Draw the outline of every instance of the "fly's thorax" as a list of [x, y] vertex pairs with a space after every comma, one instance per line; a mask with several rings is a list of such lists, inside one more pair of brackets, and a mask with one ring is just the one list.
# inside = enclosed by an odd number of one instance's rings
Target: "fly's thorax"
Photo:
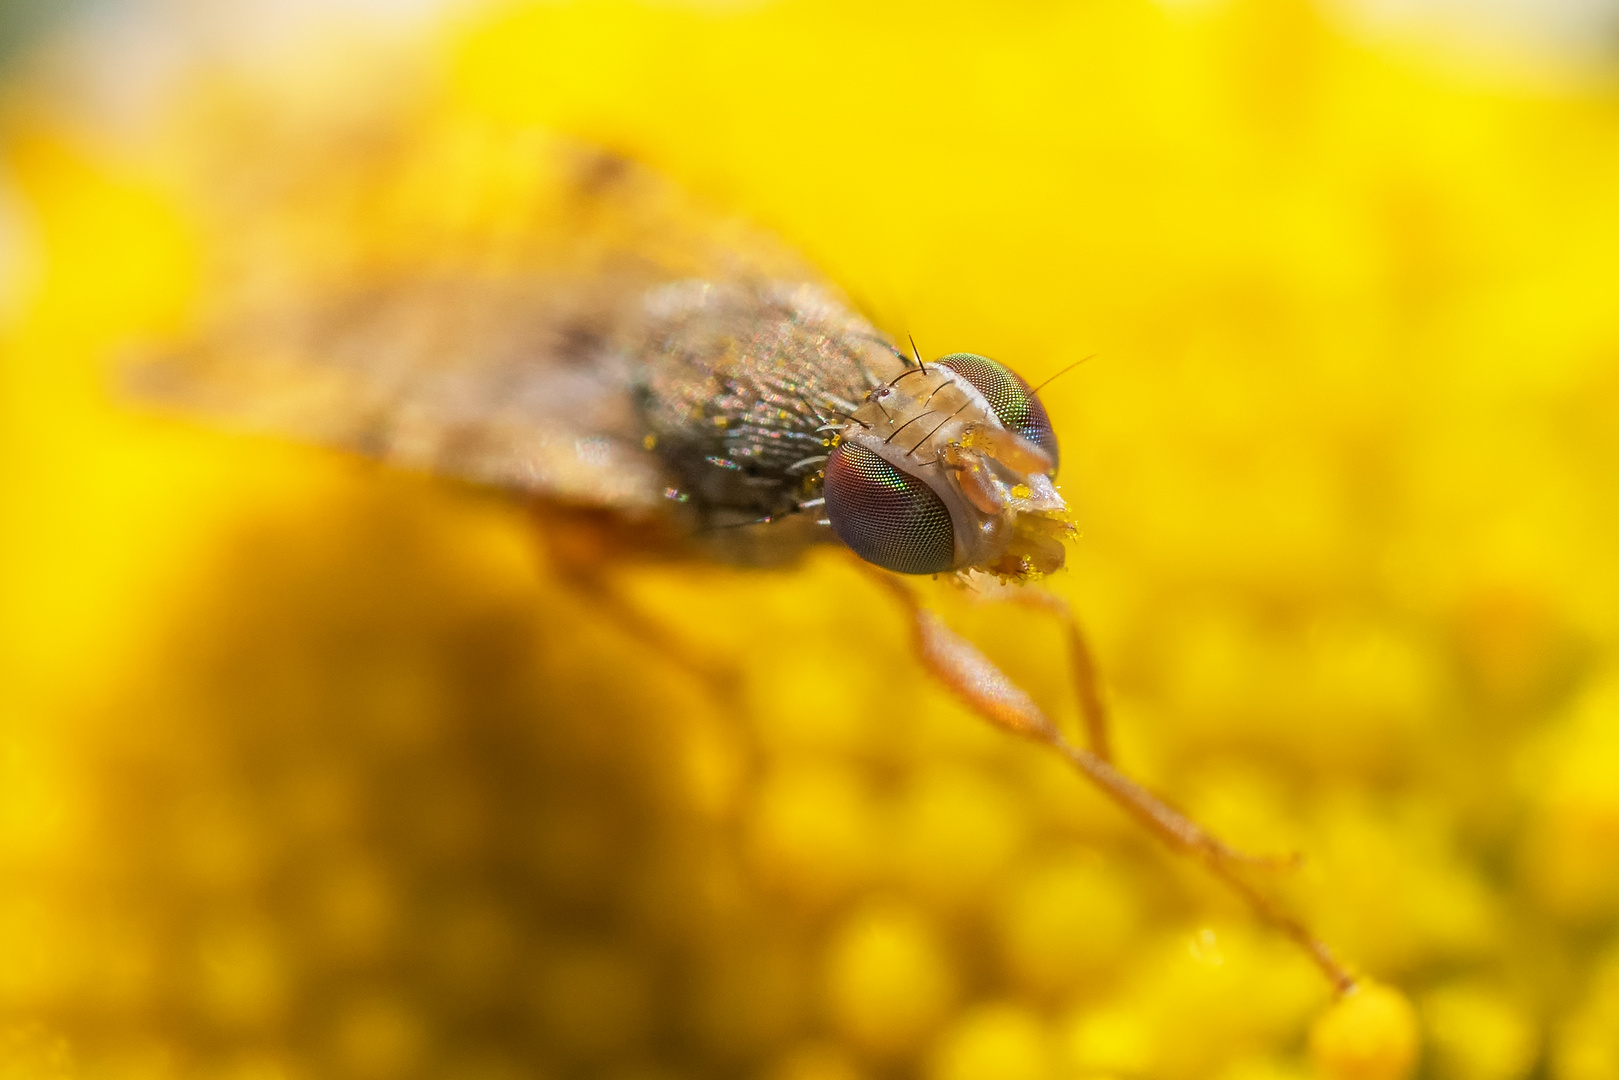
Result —
[[729, 529], [751, 523], [771, 523], [819, 506], [819, 473], [833, 435], [827, 424], [856, 409], [867, 391], [902, 372], [903, 365], [875, 328], [823, 289], [781, 282], [720, 283], [679, 282], [649, 293], [639, 334], [626, 347], [638, 360], [637, 406], [647, 432], [643, 445], [663, 466], [675, 499], [705, 529]]
[[[1010, 578], [1023, 578], [1060, 569], [1065, 559], [1060, 540], [1069, 530], [1065, 504], [1054, 484], [1055, 446], [1043, 408], [1027, 385], [996, 362], [962, 354], [916, 367], [868, 393], [842, 429], [827, 468], [826, 497], [831, 526], [850, 547], [869, 560], [901, 572], [930, 573], [979, 569]], [[1035, 439], [1009, 427], [1004, 417], [1032, 415], [1045, 426], [1027, 428]], [[1014, 401], [992, 399], [982, 386], [986, 369], [999, 377], [989, 390]]]

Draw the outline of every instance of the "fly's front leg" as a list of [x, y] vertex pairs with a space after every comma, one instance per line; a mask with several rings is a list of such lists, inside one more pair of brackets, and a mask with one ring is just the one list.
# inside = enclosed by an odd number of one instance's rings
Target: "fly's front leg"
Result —
[[1061, 621], [1065, 629], [1069, 654], [1071, 677], [1090, 749], [1102, 761], [1112, 761], [1112, 750], [1108, 712], [1101, 691], [1097, 665], [1085, 635], [1070, 605], [1063, 599], [1051, 593], [1027, 587], [1004, 586], [997, 582], [985, 592], [986, 598], [1005, 601], [1053, 615]]
[[1242, 865], [1265, 862], [1230, 847], [1093, 751], [1072, 745], [1029, 696], [968, 641], [951, 631], [938, 616], [922, 607], [913, 590], [889, 573], [866, 567], [871, 576], [900, 601], [910, 617], [914, 649], [927, 670], [983, 718], [1003, 730], [1044, 743], [1058, 752], [1107, 796], [1169, 846], [1194, 857], [1241, 896], [1263, 918], [1296, 942], [1314, 961], [1339, 994], [1354, 989], [1355, 981], [1327, 946], [1245, 880], [1238, 870]]
[[[996, 582], [981, 593], [988, 599], [1004, 601], [1056, 616], [1062, 623], [1066, 632], [1072, 679], [1091, 756], [1098, 762], [1111, 765], [1113, 761], [1109, 714], [1101, 691], [1099, 669], [1082, 628], [1070, 604], [1054, 594], [1026, 586], [1010, 586]], [[1228, 862], [1238, 862], [1273, 870], [1295, 869], [1302, 861], [1301, 854], [1257, 855], [1230, 848], [1215, 841], [1205, 833], [1194, 842], [1200, 846], [1217, 848], [1217, 857]], [[1090, 766], [1075, 762], [1076, 766], [1090, 774]], [[1061, 748], [1065, 754], [1075, 753], [1066, 743]]]

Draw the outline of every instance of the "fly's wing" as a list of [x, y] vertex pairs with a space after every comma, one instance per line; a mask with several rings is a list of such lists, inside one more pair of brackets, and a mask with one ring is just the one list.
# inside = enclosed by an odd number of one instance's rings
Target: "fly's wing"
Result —
[[283, 434], [367, 454], [392, 464], [501, 486], [579, 504], [624, 508], [652, 506], [663, 488], [657, 463], [644, 451], [634, 402], [635, 364], [606, 339], [633, 311], [611, 307], [617, 284], [537, 278], [526, 281], [446, 277], [387, 281], [307, 301], [236, 314], [184, 344], [140, 360], [129, 375], [135, 394], [252, 431]]
[[623, 159], [550, 136], [394, 107], [331, 123], [240, 112], [204, 125], [181, 181], [205, 242], [205, 288], [196, 330], [181, 342], [145, 351], [127, 373], [136, 395], [249, 429], [280, 433], [359, 451], [383, 460], [584, 505], [624, 509], [659, 506], [666, 484], [638, 408], [650, 290], [676, 280], [752, 283], [811, 280], [803, 267], [765, 237], [703, 210], [650, 172]]

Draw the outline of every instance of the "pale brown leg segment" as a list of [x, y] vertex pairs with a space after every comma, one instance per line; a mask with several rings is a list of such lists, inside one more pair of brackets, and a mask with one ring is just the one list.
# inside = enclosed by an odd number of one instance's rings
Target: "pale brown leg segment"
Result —
[[[1072, 681], [1091, 754], [1105, 763], [1113, 762], [1109, 716], [1101, 691], [1099, 669], [1082, 628], [1070, 605], [1059, 596], [1035, 588], [1020, 586], [1006, 586], [990, 595], [990, 599], [1002, 600], [1055, 616], [1063, 625], [1067, 639]], [[1224, 848], [1222, 858], [1272, 870], [1294, 869], [1303, 861], [1300, 854], [1260, 855]]]
[[[1169, 846], [1195, 858], [1245, 900], [1263, 918], [1301, 946], [1340, 995], [1354, 989], [1355, 981], [1327, 946], [1242, 877], [1238, 868], [1245, 864], [1275, 864], [1278, 860], [1257, 859], [1231, 848], [1112, 765], [1100, 752], [1071, 745], [1031, 698], [970, 643], [949, 629], [936, 615], [922, 607], [914, 592], [890, 573], [868, 569], [872, 577], [899, 599], [911, 617], [914, 647], [927, 670], [986, 720], [1006, 731], [1047, 744], [1064, 757], [1095, 786]], [[1089, 668], [1093, 690], [1095, 667]]]
[[663, 657], [703, 685], [719, 703], [728, 707], [740, 707], [741, 671], [735, 663], [704, 652], [643, 610], [619, 587], [610, 574], [611, 544], [595, 533], [590, 520], [536, 513], [536, 520], [558, 577], [586, 599], [592, 608], [629, 637]]
[[736, 705], [740, 691], [740, 671], [736, 665], [702, 652], [671, 629], [652, 618], [621, 591], [608, 575], [598, 572], [581, 572], [570, 568], [562, 573], [563, 579], [590, 601], [593, 610], [603, 615], [622, 632], [664, 658], [703, 685], [717, 701], [727, 705]]
[[1069, 604], [1053, 593], [1019, 587], [1007, 597], [1017, 604], [1054, 615], [1063, 623], [1068, 641], [1071, 675], [1090, 750], [1101, 760], [1111, 762], [1112, 754], [1107, 709], [1101, 694], [1098, 670], [1084, 633]]

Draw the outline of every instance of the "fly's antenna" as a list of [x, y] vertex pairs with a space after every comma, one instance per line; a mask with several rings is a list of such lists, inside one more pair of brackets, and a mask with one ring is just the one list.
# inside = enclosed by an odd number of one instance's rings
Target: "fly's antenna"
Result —
[[918, 367], [924, 372], [927, 370], [925, 362], [922, 360], [913, 335], [908, 334], [907, 336]]
[[1032, 392], [1036, 393], [1063, 375], [1073, 370], [1098, 354], [1093, 353], [1069, 364], [1034, 387]]

